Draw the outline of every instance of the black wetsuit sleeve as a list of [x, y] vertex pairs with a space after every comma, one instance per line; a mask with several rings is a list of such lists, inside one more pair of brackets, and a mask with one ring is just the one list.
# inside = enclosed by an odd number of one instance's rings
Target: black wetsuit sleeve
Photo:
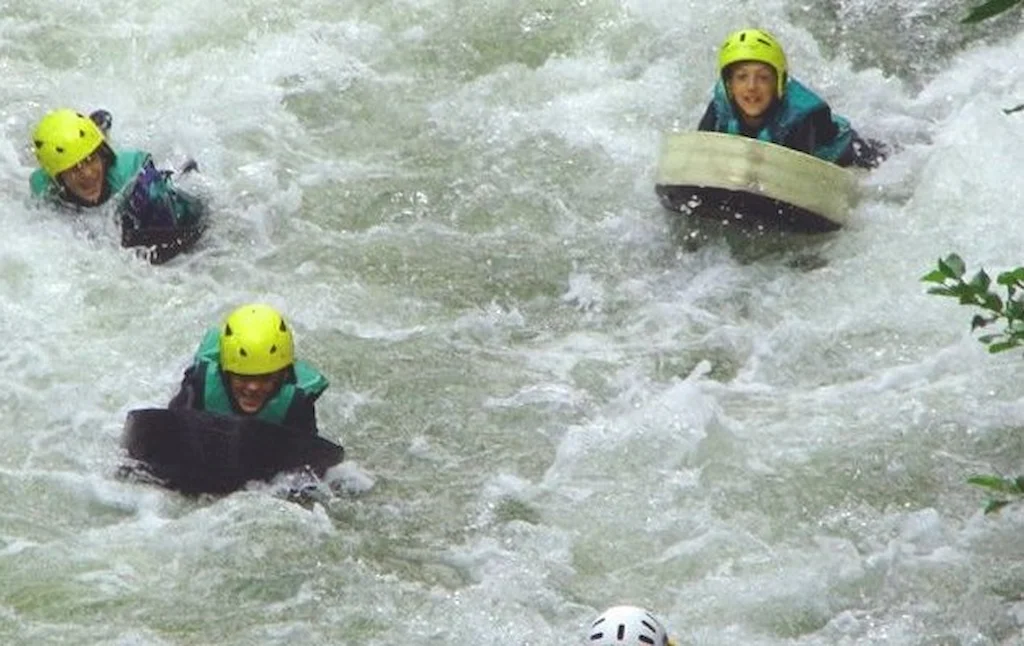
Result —
[[787, 147], [810, 154], [819, 146], [832, 142], [839, 133], [839, 129], [832, 119], [831, 111], [828, 106], [824, 106], [818, 110], [812, 113], [787, 137], [783, 144]]
[[717, 118], [717, 113], [713, 102], [710, 102], [706, 110], [697, 127], [698, 131], [715, 131], [715, 126]]
[[194, 365], [186, 369], [178, 393], [169, 401], [168, 409], [185, 409], [204, 410], [205, 374]]
[[811, 154], [815, 146], [816, 136], [814, 123], [810, 120], [805, 120], [782, 142], [784, 146], [804, 153]]
[[304, 434], [313, 435], [317, 435], [318, 431], [315, 406], [315, 398], [301, 391], [296, 393], [295, 397], [290, 406], [283, 421], [283, 425], [289, 428], [294, 429]]

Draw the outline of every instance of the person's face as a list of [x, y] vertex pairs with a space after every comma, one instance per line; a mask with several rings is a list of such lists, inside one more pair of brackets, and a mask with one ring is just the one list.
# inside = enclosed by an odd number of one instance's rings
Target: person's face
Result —
[[227, 373], [230, 392], [233, 400], [239, 409], [246, 414], [256, 414], [272, 396], [277, 392], [284, 380], [284, 370], [266, 375], [241, 375], [233, 373]]
[[734, 64], [730, 70], [726, 83], [729, 93], [745, 119], [750, 120], [760, 119], [770, 107], [776, 95], [777, 83], [777, 77], [774, 68], [764, 63], [748, 61]]
[[102, 195], [105, 179], [105, 170], [103, 160], [98, 149], [76, 165], [60, 173], [59, 177], [65, 188], [86, 204], [97, 204]]

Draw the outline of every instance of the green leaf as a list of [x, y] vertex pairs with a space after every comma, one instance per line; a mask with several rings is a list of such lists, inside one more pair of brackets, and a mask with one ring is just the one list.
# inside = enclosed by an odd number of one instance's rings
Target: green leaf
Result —
[[941, 271], [936, 269], [931, 271], [920, 279], [921, 281], [925, 282], [944, 283], [946, 279], [946, 275]]
[[1006, 341], [1008, 342], [994, 343], [988, 346], [989, 353], [994, 354], [1008, 350], [1022, 345], [1019, 341]]
[[954, 296], [960, 298], [961, 303], [968, 303], [972, 304], [980, 301], [977, 291], [973, 287], [968, 284], [963, 282], [959, 282], [948, 287], [951, 296]]
[[991, 280], [987, 273], [981, 268], [968, 283], [979, 292], [986, 292], [991, 284]]
[[1024, 267], [1019, 267], [1012, 270], [1000, 273], [997, 277], [997, 283], [1001, 285], [1009, 285], [1024, 281]]
[[1007, 479], [1000, 476], [992, 475], [976, 475], [968, 478], [967, 483], [1002, 492], [1005, 492], [1013, 486]]
[[1004, 500], [990, 500], [987, 504], [984, 510], [985, 515], [992, 514], [996, 513], [1006, 506], [1010, 504], [1010, 501]]
[[980, 298], [982, 299], [981, 306], [989, 310], [996, 312], [1003, 312], [1003, 301], [999, 296], [993, 293], [986, 293]]
[[976, 23], [999, 14], [1017, 4], [1022, 0], [990, 0], [983, 4], [972, 9], [966, 17], [960, 22], [965, 23]]
[[938, 270], [944, 275], [949, 278], [958, 279], [962, 277], [966, 270], [964, 262], [957, 254], [950, 254], [944, 259], [938, 260]]
[[1000, 476], [988, 474], [984, 474], [967, 478], [968, 483], [972, 484], [1003, 493], [1016, 495], [1020, 495], [1024, 494], [1024, 476], [1020, 476], [1016, 478], [1008, 478]]
[[943, 296], [956, 296], [952, 289], [947, 287], [932, 287], [927, 290], [927, 294], [933, 294]]

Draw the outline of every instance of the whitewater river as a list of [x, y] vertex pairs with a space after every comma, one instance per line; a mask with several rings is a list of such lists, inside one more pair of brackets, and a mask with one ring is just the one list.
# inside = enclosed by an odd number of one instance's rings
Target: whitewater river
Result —
[[[977, 28], [957, 24], [967, 6], [951, 0], [767, 0], [718, 3], [660, 0], [494, 1], [180, 0], [165, 2], [0, 0], [0, 191], [4, 234], [0, 246], [0, 639], [3, 645], [455, 645], [564, 646], [582, 642], [584, 624], [606, 606], [629, 602], [653, 608], [683, 645], [1024, 645], [1024, 508], [984, 516], [985, 493], [964, 480], [977, 473], [1024, 474], [1022, 352], [992, 355], [968, 332], [972, 310], [927, 294], [919, 278], [951, 251], [994, 272], [1022, 264], [1024, 113], [1003, 113], [1024, 100], [1024, 32], [1020, 10]], [[652, 188], [661, 132], [694, 127], [709, 98], [718, 46], [728, 32], [753, 23], [774, 31], [787, 48], [793, 74], [828, 98], [863, 134], [888, 141], [899, 152], [861, 182], [862, 197], [846, 228], [832, 235], [747, 245], [714, 238], [693, 251], [681, 245]], [[115, 478], [122, 424], [129, 409], [167, 404], [206, 326], [251, 299], [274, 303], [292, 320], [300, 355], [320, 367], [333, 383], [318, 405], [322, 432], [349, 451], [335, 498], [308, 510], [261, 488], [198, 501]], [[166, 168], [194, 155], [203, 172], [181, 183], [210, 197], [216, 220], [198, 252], [154, 268], [119, 248], [102, 214], [81, 222], [28, 204], [29, 132], [47, 109], [111, 110], [115, 146], [146, 148]]]

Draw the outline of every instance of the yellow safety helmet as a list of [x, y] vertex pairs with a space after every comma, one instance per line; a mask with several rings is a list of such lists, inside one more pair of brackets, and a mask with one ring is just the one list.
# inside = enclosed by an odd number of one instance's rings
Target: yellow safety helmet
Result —
[[32, 137], [36, 158], [44, 171], [53, 178], [57, 178], [60, 173], [78, 164], [94, 153], [105, 141], [104, 135], [91, 119], [71, 109], [60, 109], [51, 112], [44, 116], [37, 126]]
[[294, 362], [293, 335], [281, 315], [274, 309], [264, 304], [249, 304], [238, 308], [227, 317], [221, 330], [219, 346], [221, 368], [226, 372], [250, 376], [270, 374], [291, 366]]
[[718, 72], [724, 77], [725, 70], [730, 64], [746, 61], [754, 61], [766, 64], [775, 69], [777, 80], [777, 97], [781, 99], [784, 93], [787, 74], [787, 63], [783, 49], [772, 35], [765, 31], [758, 29], [744, 29], [732, 33], [726, 38], [721, 47], [718, 60]]

